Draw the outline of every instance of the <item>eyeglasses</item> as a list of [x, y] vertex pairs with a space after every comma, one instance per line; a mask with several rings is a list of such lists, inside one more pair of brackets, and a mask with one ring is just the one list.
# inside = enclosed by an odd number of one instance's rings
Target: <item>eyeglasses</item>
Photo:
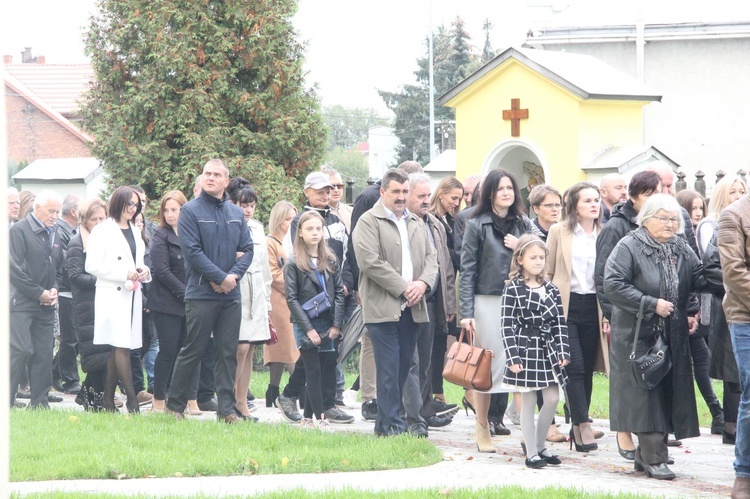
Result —
[[332, 188], [338, 189], [339, 190], [343, 190], [345, 186], [343, 185], [345, 184], [332, 184]]
[[680, 220], [676, 217], [672, 217], [656, 216], [658, 217], [653, 217], [664, 225], [670, 224], [677, 224]]
[[558, 203], [546, 203], [539, 206], [541, 206], [548, 209], [560, 209], [562, 206], [562, 204]]
[[127, 208], [133, 208], [137, 206], [139, 204], [131, 201], [127, 203]]

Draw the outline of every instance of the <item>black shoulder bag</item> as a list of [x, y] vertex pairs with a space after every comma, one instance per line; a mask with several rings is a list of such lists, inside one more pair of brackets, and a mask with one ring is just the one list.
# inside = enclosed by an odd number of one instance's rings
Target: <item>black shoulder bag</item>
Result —
[[672, 366], [670, 351], [663, 332], [656, 333], [654, 345], [641, 355], [636, 358], [636, 348], [641, 325], [644, 313], [644, 309], [646, 298], [644, 295], [641, 299], [635, 328], [633, 334], [633, 345], [628, 362], [632, 376], [637, 387], [649, 390], [654, 388], [666, 375]]

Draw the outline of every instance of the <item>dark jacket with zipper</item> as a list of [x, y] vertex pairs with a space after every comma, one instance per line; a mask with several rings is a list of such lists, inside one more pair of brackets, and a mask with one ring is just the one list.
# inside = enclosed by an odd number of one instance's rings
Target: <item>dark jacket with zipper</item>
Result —
[[73, 298], [73, 314], [79, 346], [81, 361], [81, 369], [86, 373], [106, 369], [111, 347], [107, 345], [97, 345], [93, 344], [94, 336], [94, 308], [97, 277], [85, 271], [86, 254], [83, 248], [82, 236], [79, 231], [68, 243], [65, 262], [65, 272], [68, 278]]
[[63, 264], [63, 249], [60, 243], [56, 239], [50, 244], [50, 235], [31, 213], [11, 227], [9, 233], [10, 267], [10, 311], [31, 312], [54, 313], [55, 307], [41, 305], [39, 299], [44, 291], [59, 287], [58, 277]]
[[[253, 259], [253, 245], [249, 230], [242, 211], [239, 207], [229, 202], [225, 192], [222, 199], [216, 198], [203, 191], [199, 197], [182, 206], [178, 223], [179, 240], [185, 261], [186, 279], [185, 300], [240, 300], [239, 282]], [[229, 293], [216, 293], [210, 283], [221, 284], [229, 274], [237, 275], [237, 286]], [[237, 252], [245, 253], [239, 258], [236, 257]]]
[[[287, 262], [284, 268], [285, 289], [287, 301], [291, 314], [291, 321], [306, 332], [314, 328], [307, 314], [302, 308], [302, 304], [313, 298], [324, 290], [321, 287], [315, 271], [304, 271], [298, 268], [293, 256]], [[334, 262], [335, 272], [323, 271], [324, 280], [327, 294], [331, 306], [328, 312], [332, 322], [332, 327], [343, 327], [344, 298], [340, 266]]]
[[161, 227], [154, 231], [150, 249], [152, 281], [146, 307], [154, 311], [181, 316], [185, 316], [185, 266], [184, 259], [178, 236], [171, 227]]
[[[502, 295], [505, 287], [505, 282], [508, 278], [513, 251], [504, 245], [504, 237], [494, 229], [491, 214], [483, 214], [476, 218], [472, 218], [467, 223], [461, 250], [460, 297], [460, 310], [462, 318], [474, 318], [474, 295]], [[523, 216], [514, 221], [508, 233], [516, 237], [531, 232], [531, 221]]]

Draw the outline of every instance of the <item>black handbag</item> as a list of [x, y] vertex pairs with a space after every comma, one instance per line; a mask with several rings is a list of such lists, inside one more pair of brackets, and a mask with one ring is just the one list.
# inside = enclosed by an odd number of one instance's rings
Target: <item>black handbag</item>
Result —
[[632, 376], [637, 387], [649, 390], [654, 388], [666, 375], [672, 366], [670, 351], [669, 346], [662, 332], [655, 334], [655, 343], [644, 353], [636, 358], [636, 349], [639, 332], [643, 317], [643, 311], [645, 304], [645, 296], [641, 298], [636, 324], [633, 335], [633, 345], [628, 362]]
[[[320, 345], [315, 345], [306, 333], [300, 340], [300, 345], [299, 349], [304, 351], [311, 350], [318, 348]], [[327, 329], [324, 331], [318, 331], [318, 334], [321, 340], [321, 344], [322, 346], [323, 342], [329, 338], [329, 330]]]

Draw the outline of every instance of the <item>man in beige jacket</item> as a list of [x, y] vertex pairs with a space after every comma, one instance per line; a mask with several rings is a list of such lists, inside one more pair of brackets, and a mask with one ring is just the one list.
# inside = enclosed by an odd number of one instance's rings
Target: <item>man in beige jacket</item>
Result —
[[401, 415], [403, 389], [416, 345], [417, 324], [429, 321], [425, 296], [435, 282], [438, 271], [436, 251], [430, 241], [423, 221], [405, 208], [409, 193], [409, 179], [403, 171], [391, 168], [383, 177], [380, 191], [381, 199], [359, 219], [353, 234], [353, 246], [360, 271], [359, 290], [365, 320], [373, 345], [377, 375], [378, 415], [375, 424], [375, 433], [383, 436], [400, 434], [407, 430]]

